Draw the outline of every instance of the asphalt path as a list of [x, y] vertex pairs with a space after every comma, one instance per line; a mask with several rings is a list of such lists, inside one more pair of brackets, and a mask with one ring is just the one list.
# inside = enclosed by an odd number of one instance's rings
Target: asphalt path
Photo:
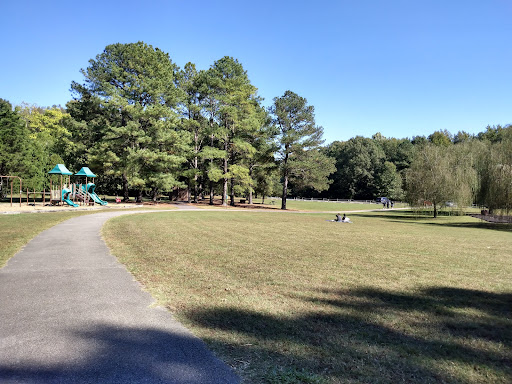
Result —
[[44, 231], [31, 241], [0, 270], [0, 383], [153, 383], [206, 384], [239, 383], [239, 379], [230, 368], [214, 356], [203, 342], [178, 323], [167, 310], [157, 306], [151, 296], [136, 282], [131, 274], [110, 253], [100, 236], [100, 228], [108, 219], [122, 214], [143, 212], [115, 212], [104, 211], [100, 213], [73, 218]]

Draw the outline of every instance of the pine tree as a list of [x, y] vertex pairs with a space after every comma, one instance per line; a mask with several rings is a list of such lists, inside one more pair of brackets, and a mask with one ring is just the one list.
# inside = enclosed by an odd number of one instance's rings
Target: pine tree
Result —
[[[271, 108], [271, 112], [274, 116], [274, 122], [279, 129], [278, 141], [283, 183], [282, 202], [281, 209], [286, 209], [286, 201], [288, 193], [288, 186], [290, 181], [300, 182], [301, 187], [310, 186], [319, 191], [326, 189], [329, 185], [328, 176], [335, 171], [334, 159], [329, 158], [319, 151], [320, 146], [323, 142], [323, 128], [315, 125], [314, 107], [307, 104], [307, 100], [291, 91], [286, 91], [283, 96], [274, 98], [274, 104]], [[318, 167], [319, 163], [323, 166]]]
[[91, 161], [103, 167], [102, 171], [113, 176], [122, 177], [124, 197], [128, 199], [128, 189], [133, 188], [139, 191], [137, 199], [141, 200], [143, 191], [150, 192], [154, 200], [160, 191], [167, 191], [182, 184], [179, 180], [180, 165], [186, 160], [184, 156], [189, 144], [189, 134], [177, 128], [179, 121], [176, 108], [182, 94], [175, 84], [175, 78], [178, 68], [172, 62], [167, 54], [142, 42], [126, 44], [115, 44], [107, 46], [104, 51], [89, 62], [89, 67], [82, 71], [86, 82], [82, 85], [73, 82], [72, 88], [78, 95], [77, 100], [68, 105], [71, 114], [79, 123], [84, 122], [91, 134], [97, 137], [97, 141], [90, 143], [93, 147], [87, 148]]

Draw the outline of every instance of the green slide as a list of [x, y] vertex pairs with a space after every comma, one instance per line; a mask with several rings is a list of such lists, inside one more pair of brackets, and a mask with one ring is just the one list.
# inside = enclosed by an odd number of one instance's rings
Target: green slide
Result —
[[108, 204], [106, 201], [101, 200], [97, 194], [95, 192], [95, 184], [91, 183], [88, 183], [87, 185], [87, 189], [86, 191], [89, 197], [96, 203], [104, 206]]
[[71, 206], [75, 207], [79, 207], [79, 205], [74, 203], [69, 199], [69, 195], [71, 191], [71, 190], [67, 188], [63, 188], [62, 193], [62, 201], [66, 203]]

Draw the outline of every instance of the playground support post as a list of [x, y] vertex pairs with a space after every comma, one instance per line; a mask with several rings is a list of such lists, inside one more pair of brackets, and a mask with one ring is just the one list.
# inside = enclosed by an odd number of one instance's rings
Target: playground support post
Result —
[[0, 176], [0, 179], [7, 178], [7, 182], [8, 184], [10, 178], [11, 180], [11, 189], [10, 202], [11, 208], [13, 205], [13, 191], [14, 193], [13, 186], [14, 180], [16, 177], [19, 181], [19, 205], [21, 208], [22, 204], [22, 180], [20, 177], [16, 176]]

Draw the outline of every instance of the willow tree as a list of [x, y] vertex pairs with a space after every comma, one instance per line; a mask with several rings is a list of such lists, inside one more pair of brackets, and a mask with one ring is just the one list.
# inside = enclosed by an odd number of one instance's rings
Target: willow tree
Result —
[[270, 110], [274, 117], [274, 122], [279, 130], [277, 141], [279, 148], [278, 152], [281, 168], [283, 184], [281, 209], [285, 210], [289, 183], [291, 179], [301, 184], [301, 187], [309, 186], [318, 191], [327, 190], [329, 183], [328, 176], [335, 171], [334, 159], [329, 158], [319, 151], [320, 145], [324, 142], [322, 138], [323, 128], [315, 124], [314, 107], [307, 104], [307, 100], [288, 89], [283, 96], [274, 98], [274, 103]]
[[473, 155], [465, 146], [459, 145], [448, 147], [431, 144], [427, 144], [419, 148], [406, 174], [406, 197], [411, 206], [422, 206], [427, 202], [432, 203], [434, 219], [438, 216], [439, 207], [446, 202], [451, 201], [456, 202], [459, 207], [470, 205], [473, 201], [476, 188], [476, 172]]
[[502, 210], [508, 215], [512, 207], [512, 126], [508, 135], [501, 142], [491, 143], [486, 143], [485, 148], [480, 153], [479, 166], [478, 166], [480, 185], [478, 197], [479, 203], [488, 207], [491, 214], [497, 210]]

